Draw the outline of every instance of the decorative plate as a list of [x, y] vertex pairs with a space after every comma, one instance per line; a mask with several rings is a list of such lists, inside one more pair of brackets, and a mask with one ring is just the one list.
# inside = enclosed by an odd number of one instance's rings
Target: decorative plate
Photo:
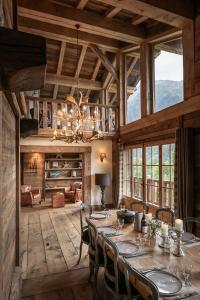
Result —
[[90, 215], [90, 217], [91, 219], [102, 220], [106, 218], [106, 215], [102, 213], [94, 213]]
[[157, 287], [159, 291], [160, 295], [167, 296], [173, 295], [178, 293], [182, 288], [182, 284], [181, 280], [174, 275], [168, 272], [160, 270], [154, 270], [144, 274], [147, 277], [154, 282]]
[[139, 250], [139, 246], [134, 243], [135, 242], [129, 241], [119, 241], [117, 242], [116, 243], [117, 247], [119, 250], [119, 254], [123, 256], [133, 255], [137, 253]]

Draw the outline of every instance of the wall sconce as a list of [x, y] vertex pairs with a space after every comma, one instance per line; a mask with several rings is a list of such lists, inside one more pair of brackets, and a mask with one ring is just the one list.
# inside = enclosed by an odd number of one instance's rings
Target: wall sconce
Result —
[[106, 153], [99, 153], [100, 161], [103, 162], [103, 161], [106, 157]]

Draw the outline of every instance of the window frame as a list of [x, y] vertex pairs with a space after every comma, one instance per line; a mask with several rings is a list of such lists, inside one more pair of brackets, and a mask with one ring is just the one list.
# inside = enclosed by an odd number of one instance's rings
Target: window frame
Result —
[[[158, 207], [165, 207], [163, 201], [164, 201], [163, 196], [163, 184], [162, 186], [163, 179], [162, 170], [163, 172], [162, 152], [162, 147], [163, 145], [174, 144], [175, 146], [175, 139], [170, 138], [165, 140], [159, 141], [149, 142], [141, 144], [126, 146], [124, 149], [124, 151], [128, 150], [128, 148], [132, 155], [132, 149], [142, 148], [142, 173], [143, 177], [142, 180], [142, 184], [143, 188], [142, 193], [143, 200], [145, 201], [151, 205]], [[158, 146], [159, 152], [159, 165], [158, 163], [159, 171], [159, 203], [158, 205], [154, 203], [150, 202], [147, 202], [146, 195], [146, 148], [150, 146], [150, 147], [154, 146]], [[133, 165], [132, 163], [133, 157], [131, 154], [130, 163], [131, 168], [130, 173], [130, 182], [129, 180], [130, 189], [129, 187], [130, 192], [130, 196], [126, 195], [123, 192], [123, 196], [128, 198], [137, 200], [141, 200], [141, 198], [138, 198], [133, 195], [132, 187], [133, 175]], [[171, 207], [173, 210], [173, 205]]]

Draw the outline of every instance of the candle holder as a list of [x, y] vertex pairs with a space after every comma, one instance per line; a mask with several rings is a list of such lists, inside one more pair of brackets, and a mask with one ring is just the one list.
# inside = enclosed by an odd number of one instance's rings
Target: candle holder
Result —
[[161, 235], [162, 240], [160, 241], [159, 246], [159, 247], [164, 248], [165, 246], [165, 244], [166, 236]]
[[177, 238], [176, 245], [176, 247], [173, 253], [173, 255], [180, 257], [181, 257], [185, 256], [185, 254], [182, 248], [182, 236], [184, 231], [179, 231], [175, 230]]

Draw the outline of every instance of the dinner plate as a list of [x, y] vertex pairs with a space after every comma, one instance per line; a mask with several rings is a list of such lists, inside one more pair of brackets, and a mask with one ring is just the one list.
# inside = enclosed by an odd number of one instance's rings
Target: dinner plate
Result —
[[192, 233], [188, 232], [184, 232], [182, 236], [182, 241], [185, 242], [195, 240], [195, 237]]
[[100, 232], [102, 232], [106, 235], [115, 235], [116, 233], [116, 229], [110, 226], [106, 226], [102, 227], [99, 227], [98, 230]]
[[92, 219], [101, 220], [106, 218], [106, 215], [102, 213], [94, 213], [90, 215], [91, 220]]
[[116, 245], [119, 251], [119, 254], [123, 256], [133, 255], [137, 253], [139, 250], [139, 246], [134, 243], [135, 242], [129, 241], [119, 241], [115, 243], [117, 244]]
[[182, 284], [181, 280], [174, 275], [168, 272], [160, 270], [154, 270], [147, 273], [145, 273], [145, 276], [149, 278], [150, 280], [154, 282], [157, 287], [159, 291], [160, 295], [167, 296], [173, 295], [179, 293], [182, 288]]

